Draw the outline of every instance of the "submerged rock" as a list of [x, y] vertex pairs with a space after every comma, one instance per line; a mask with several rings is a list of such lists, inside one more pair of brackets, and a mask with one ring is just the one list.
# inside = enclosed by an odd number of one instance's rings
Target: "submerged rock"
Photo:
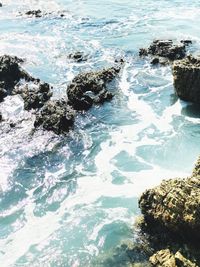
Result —
[[10, 94], [14, 88], [14, 86], [21, 80], [19, 79], [24, 79], [28, 81], [32, 81], [34, 80], [27, 72], [23, 70], [19, 64], [23, 62], [23, 60], [16, 57], [8, 56], [9, 55], [5, 55], [0, 57], [0, 100], [1, 102], [4, 98], [6, 96]]
[[174, 84], [175, 90], [177, 94], [182, 100], [189, 101], [196, 103], [200, 103], [200, 58], [196, 58], [191, 56], [188, 56], [188, 57], [180, 61], [176, 61], [173, 65], [173, 70]]
[[106, 89], [106, 85], [110, 82], [116, 77], [120, 70], [120, 67], [110, 67], [112, 68], [105, 69], [101, 71], [94, 72], [82, 73], [78, 75], [73, 79], [71, 83], [67, 88], [67, 94], [69, 102], [70, 105], [76, 110], [87, 110], [92, 107], [93, 104], [97, 104], [99, 103], [101, 104], [113, 98], [113, 94]]
[[176, 252], [175, 254], [171, 252], [170, 251], [169, 249], [165, 249], [159, 251], [152, 256], [151, 256], [149, 260], [152, 265], [152, 266], [159, 267], [199, 267], [194, 263], [184, 257], [180, 252]]
[[82, 52], [77, 52], [69, 54], [68, 58], [75, 61], [76, 62], [80, 63], [81, 62], [87, 61], [87, 55], [86, 55]]
[[56, 100], [52, 101], [48, 101], [39, 112], [36, 116], [36, 119], [34, 125], [36, 127], [42, 126], [44, 129], [52, 131], [56, 133], [56, 134], [60, 134], [68, 132], [71, 127], [73, 126], [74, 122], [75, 112], [69, 106], [65, 100]]
[[52, 15], [55, 15], [61, 17], [65, 17], [65, 13], [64, 15], [65, 12], [45, 12], [39, 9], [37, 10], [31, 10], [24, 12], [26, 13], [19, 12], [19, 15], [22, 16], [25, 14], [25, 16], [29, 17], [32, 18], [30, 17], [39, 18], [44, 17]]
[[48, 83], [34, 82], [36, 83], [31, 83], [16, 87], [13, 92], [13, 94], [20, 94], [24, 101], [24, 109], [28, 110], [32, 109], [36, 109], [40, 108], [51, 98], [52, 94], [50, 85]]
[[139, 52], [139, 55], [142, 56], [147, 56], [149, 55], [155, 57], [152, 61], [153, 64], [157, 64], [160, 63], [158, 59], [157, 58], [159, 57], [164, 58], [168, 60], [168, 63], [175, 60], [179, 60], [185, 58], [186, 56], [186, 46], [193, 42], [189, 41], [191, 40], [183, 40], [182, 39], [181, 44], [174, 44], [172, 40], [155, 40], [149, 47], [148, 49], [141, 48]]

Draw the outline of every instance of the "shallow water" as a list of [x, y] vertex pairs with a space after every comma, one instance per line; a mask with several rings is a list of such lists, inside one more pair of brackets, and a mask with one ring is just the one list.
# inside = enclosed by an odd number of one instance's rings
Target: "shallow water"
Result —
[[[0, 11], [0, 55], [5, 53], [18, 56], [26, 59], [24, 66], [32, 75], [52, 84], [54, 88], [54, 98], [59, 98], [65, 95], [66, 85], [78, 72], [96, 69], [106, 66], [111, 66], [116, 58], [125, 57], [126, 63], [118, 81], [112, 86], [116, 96], [111, 102], [95, 108], [84, 114], [77, 115], [75, 130], [66, 137], [59, 137], [51, 133], [40, 130], [33, 133], [34, 114], [23, 110], [23, 101], [17, 96], [7, 97], [0, 107], [4, 117], [11, 122], [18, 122], [17, 126], [11, 129], [5, 122], [0, 125], [0, 266], [39, 266], [64, 267], [107, 266], [101, 259], [113, 255], [117, 246], [126, 241], [132, 241], [136, 234], [133, 228], [134, 219], [140, 212], [137, 205], [138, 197], [144, 190], [157, 184], [164, 178], [188, 176], [199, 153], [199, 138], [200, 108], [179, 101], [174, 94], [172, 76], [170, 67], [152, 68], [148, 60], [141, 60], [138, 56], [138, 49], [149, 45], [153, 39], [193, 39], [192, 52], [197, 53], [200, 44], [199, 17], [200, 3], [196, 0], [187, 3], [183, 0], [171, 1], [164, 0], [157, 2], [150, 0], [137, 1], [123, 0], [102, 1], [86, 0], [54, 0], [50, 1], [40, 0], [5, 0]], [[40, 9], [53, 14], [39, 19], [22, 17], [17, 14], [26, 10]], [[89, 61], [77, 64], [69, 61], [66, 56], [72, 51], [82, 51], [89, 55]], [[60, 11], [64, 11], [65, 18], [57, 16]], [[121, 266], [120, 259], [116, 259], [115, 266]]]

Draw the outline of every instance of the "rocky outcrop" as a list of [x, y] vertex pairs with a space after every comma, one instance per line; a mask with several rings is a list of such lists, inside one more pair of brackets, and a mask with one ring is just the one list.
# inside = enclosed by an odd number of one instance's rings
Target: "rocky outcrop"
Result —
[[19, 79], [23, 79], [27, 81], [34, 81], [35, 79], [28, 74], [25, 70], [23, 70], [19, 64], [23, 62], [23, 60], [16, 57], [8, 56], [9, 55], [5, 55], [0, 57], [0, 103], [4, 98], [4, 97], [12, 93], [12, 89], [13, 90], [15, 85], [21, 80]]
[[[145, 238], [147, 238], [150, 245], [155, 254], [151, 259], [155, 262], [154, 266], [200, 266], [200, 247], [199, 245], [200, 235], [200, 158], [199, 157], [191, 176], [187, 178], [177, 178], [163, 181], [160, 185], [143, 193], [139, 201], [139, 205], [144, 216], [144, 220], [140, 227], [145, 234]], [[173, 261], [172, 265], [161, 264], [160, 260], [167, 262]], [[184, 257], [177, 257], [177, 251], [181, 252]], [[171, 248], [168, 252], [162, 250], [167, 248]], [[182, 260], [183, 262], [178, 265], [177, 262]], [[158, 253], [155, 252], [161, 250], [162, 251]]]
[[141, 197], [139, 203], [141, 210], [145, 217], [148, 222], [156, 222], [161, 224], [165, 226], [172, 231], [185, 237], [192, 237], [200, 240], [200, 197], [199, 199], [200, 191], [200, 177], [193, 177], [185, 179], [171, 179], [163, 182], [158, 186], [152, 189], [146, 191]]
[[13, 94], [20, 94], [24, 101], [24, 109], [27, 110], [34, 109], [38, 109], [42, 107], [45, 103], [46, 102], [51, 98], [52, 94], [50, 85], [47, 83], [42, 83], [38, 81], [37, 82], [24, 84], [25, 85], [20, 85], [16, 87], [13, 91]]
[[161, 250], [153, 255], [154, 256], [151, 256], [149, 260], [152, 265], [152, 266], [159, 267], [199, 267], [194, 263], [184, 257], [180, 252], [176, 252], [175, 254], [169, 251], [171, 250], [168, 249], [163, 249], [165, 250]]
[[174, 61], [175, 60], [180, 60], [186, 57], [186, 46], [187, 46], [192, 42], [189, 40], [182, 40], [180, 44], [176, 44], [171, 40], [155, 40], [149, 47], [148, 49], [142, 48], [140, 49], [139, 54], [141, 56], [148, 56], [148, 55], [152, 57], [152, 59], [151, 63], [155, 65], [156, 64], [160, 63], [162, 64], [166, 64]]
[[192, 56], [189, 56], [183, 60], [174, 62], [173, 67], [174, 87], [177, 94], [182, 100], [188, 101], [196, 103], [200, 103], [200, 58], [196, 58]]
[[105, 69], [101, 71], [95, 72], [82, 73], [78, 75], [73, 79], [71, 83], [67, 88], [67, 94], [69, 102], [70, 105], [76, 110], [87, 110], [92, 107], [93, 104], [97, 104], [101, 103], [101, 104], [108, 100], [112, 99], [113, 95], [112, 93], [108, 91], [106, 87], [109, 82], [110, 82], [116, 77], [120, 70], [120, 67], [110, 67], [112, 68]]
[[53, 101], [48, 101], [39, 112], [36, 116], [36, 119], [34, 125], [36, 128], [40, 126], [44, 128], [43, 129], [55, 132], [57, 134], [62, 134], [68, 132], [71, 127], [72, 129], [72, 127], [74, 123], [75, 111], [71, 109], [71, 108], [65, 100], [51, 100]]

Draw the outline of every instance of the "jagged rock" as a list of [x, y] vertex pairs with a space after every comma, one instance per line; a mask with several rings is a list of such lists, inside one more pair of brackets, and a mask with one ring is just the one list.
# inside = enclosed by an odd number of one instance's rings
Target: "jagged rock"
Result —
[[149, 47], [148, 49], [141, 48], [139, 52], [139, 55], [142, 56], [147, 56], [149, 55], [155, 57], [153, 60], [154, 64], [158, 64], [159, 63], [157, 59], [159, 57], [164, 58], [168, 60], [168, 63], [175, 60], [179, 60], [185, 58], [186, 54], [186, 46], [187, 46], [191, 43], [193, 43], [189, 40], [183, 40], [182, 39], [181, 44], [174, 44], [172, 40], [155, 40]]
[[74, 122], [75, 112], [68, 105], [66, 101], [64, 100], [55, 100], [53, 101], [49, 101], [47, 102], [36, 116], [36, 119], [34, 125], [36, 127], [42, 126], [44, 129], [52, 131], [56, 133], [56, 134], [60, 134], [68, 132], [71, 127], [73, 126]]
[[200, 103], [200, 58], [196, 58], [191, 56], [188, 56], [188, 57], [180, 61], [176, 61], [173, 65], [173, 70], [174, 84], [175, 90], [180, 99], [197, 103]]
[[50, 85], [47, 83], [43, 83], [39, 82], [37, 83], [31, 83], [16, 87], [13, 92], [13, 94], [20, 94], [24, 101], [24, 109], [28, 110], [32, 109], [36, 109], [40, 108], [51, 98], [52, 94]]
[[8, 56], [9, 55], [5, 55], [0, 57], [0, 103], [3, 99], [3, 98], [11, 93], [14, 87], [20, 80], [20, 79], [24, 79], [28, 81], [33, 81], [34, 79], [25, 71], [20, 67], [19, 63], [21, 63], [24, 61], [23, 60], [16, 57]]
[[80, 63], [81, 62], [87, 61], [87, 56], [83, 54], [85, 53], [82, 52], [77, 52], [69, 54], [68, 58], [75, 61], [76, 62]]
[[184, 257], [180, 252], [176, 252], [174, 255], [169, 249], [165, 249], [160, 251], [159, 251], [152, 256], [150, 257], [149, 261], [151, 262], [152, 266], [159, 267], [199, 267], [194, 263]]
[[94, 104], [102, 103], [109, 100], [113, 97], [112, 93], [107, 90], [106, 88], [106, 84], [111, 81], [116, 77], [120, 70], [120, 67], [110, 67], [112, 68], [105, 69], [101, 71], [94, 72], [82, 73], [78, 75], [73, 79], [71, 83], [67, 88], [67, 94], [69, 102], [70, 105], [76, 110], [87, 110], [92, 107], [93, 103]]
[[[158, 186], [143, 193], [139, 201], [139, 205], [144, 216], [146, 221], [150, 224], [158, 223], [165, 226], [171, 231], [179, 235], [184, 238], [187, 238], [195, 240], [200, 240], [200, 176], [193, 176], [183, 179], [172, 179], [165, 181], [165, 180]], [[192, 174], [198, 174], [199, 170], [197, 166]], [[197, 165], [198, 166], [199, 160]]]

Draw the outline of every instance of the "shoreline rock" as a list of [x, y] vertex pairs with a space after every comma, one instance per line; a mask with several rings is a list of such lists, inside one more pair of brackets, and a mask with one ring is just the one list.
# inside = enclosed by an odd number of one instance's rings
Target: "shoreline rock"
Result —
[[68, 105], [67, 101], [63, 100], [49, 100], [43, 107], [36, 116], [36, 121], [35, 119], [34, 125], [36, 128], [42, 125], [43, 129], [52, 131], [57, 134], [60, 134], [68, 132], [73, 126], [74, 124], [75, 115], [75, 111]]
[[[197, 267], [200, 266], [200, 247], [199, 243], [200, 237], [200, 188], [200, 158], [199, 158], [191, 176], [183, 179], [179, 178], [172, 179], [165, 181], [165, 180], [158, 186], [152, 189], [146, 190], [139, 199], [139, 206], [141, 209], [144, 218], [140, 225], [141, 232], [147, 240], [154, 255], [150, 260], [151, 262], [153, 258], [153, 266], [163, 266], [161, 267], [170, 266], [193, 266]], [[183, 262], [178, 265], [176, 261], [178, 251], [182, 254], [181, 258]], [[166, 265], [169, 258], [171, 259], [174, 265]], [[171, 250], [167, 252], [162, 250], [167, 248]], [[159, 262], [163, 259], [163, 263]]]
[[71, 105], [75, 110], [84, 111], [82, 110], [87, 110], [93, 106], [93, 104], [100, 104], [104, 103], [104, 102], [112, 99], [113, 95], [112, 93], [107, 90], [107, 84], [113, 80], [118, 74], [120, 71], [120, 67], [112, 67], [110, 68], [95, 72], [82, 73], [76, 76], [72, 81], [70, 85], [68, 85], [67, 90], [67, 94], [70, 106]]
[[196, 58], [192, 56], [189, 56], [184, 59], [179, 61], [175, 61], [173, 65], [173, 66], [174, 87], [177, 94], [180, 99], [196, 103], [200, 103], [200, 58]]
[[151, 56], [152, 58], [151, 64], [155, 65], [159, 63], [164, 65], [172, 62], [176, 60], [180, 60], [186, 57], [186, 47], [193, 42], [190, 40], [181, 40], [180, 44], [176, 44], [171, 40], [154, 40], [147, 49], [145, 48], [141, 48], [138, 54], [142, 57]]

